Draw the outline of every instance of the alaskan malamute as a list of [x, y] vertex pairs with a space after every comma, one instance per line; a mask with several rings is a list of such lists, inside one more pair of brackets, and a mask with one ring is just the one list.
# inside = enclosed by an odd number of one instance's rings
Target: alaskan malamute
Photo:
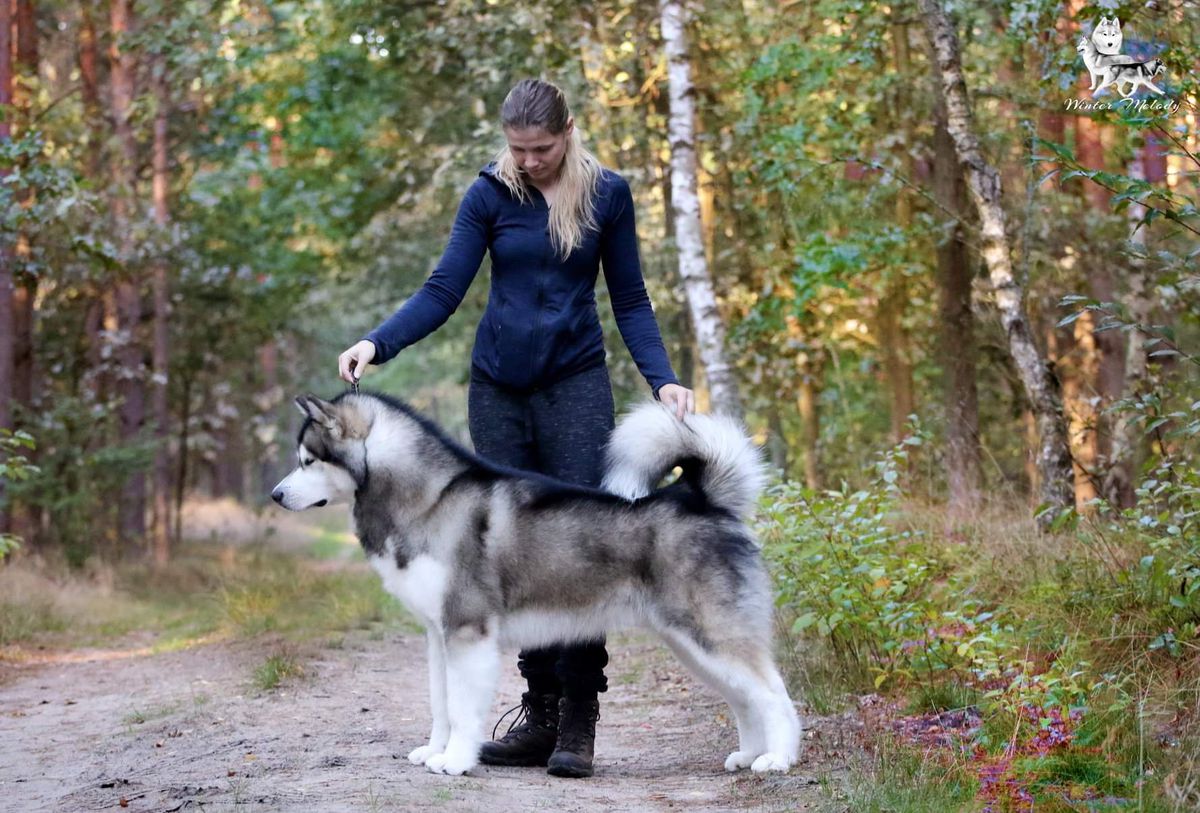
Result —
[[[501, 645], [531, 647], [591, 639], [615, 629], [639, 624], [657, 632], [687, 667], [724, 697], [736, 716], [740, 746], [724, 760], [726, 770], [785, 771], [797, 760], [801, 725], [771, 656], [772, 597], [769, 579], [751, 533], [740, 517], [752, 508], [764, 476], [757, 451], [732, 419], [693, 414], [680, 421], [659, 403], [643, 404], [620, 422], [609, 442], [604, 490], [586, 488], [493, 464], [463, 449], [406, 404], [376, 393], [346, 393], [329, 402], [310, 395], [295, 400], [306, 417], [298, 437], [298, 467], [276, 486], [271, 497], [290, 511], [352, 501], [356, 530], [367, 557], [387, 587], [426, 626], [432, 719], [429, 742], [407, 756], [436, 773], [461, 774], [475, 767], [496, 680]], [[676, 465], [683, 473], [668, 487], [654, 488]]]

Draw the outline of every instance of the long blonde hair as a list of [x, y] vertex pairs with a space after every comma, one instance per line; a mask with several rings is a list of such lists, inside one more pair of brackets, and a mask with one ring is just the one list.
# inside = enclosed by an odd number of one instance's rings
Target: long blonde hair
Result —
[[[549, 233], [553, 248], [564, 259], [580, 246], [587, 232], [597, 228], [595, 198], [602, 170], [599, 160], [585, 147], [578, 127], [574, 127], [567, 141], [556, 189], [556, 200], [549, 213]], [[517, 129], [542, 128], [552, 135], [560, 135], [565, 131], [570, 112], [561, 89], [553, 84], [535, 79], [526, 79], [518, 83], [509, 93], [501, 108], [502, 127]], [[494, 173], [522, 203], [531, 202], [531, 196], [525, 180], [509, 149], [505, 147], [496, 154]]]

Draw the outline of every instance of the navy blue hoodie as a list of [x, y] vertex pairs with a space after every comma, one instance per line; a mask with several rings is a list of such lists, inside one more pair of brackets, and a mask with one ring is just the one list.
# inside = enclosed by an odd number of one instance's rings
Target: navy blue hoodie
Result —
[[548, 226], [549, 207], [540, 192], [530, 185], [532, 202], [521, 203], [494, 174], [493, 164], [484, 168], [462, 199], [445, 251], [428, 281], [387, 320], [366, 336], [376, 346], [375, 364], [382, 364], [439, 327], [461, 303], [488, 250], [492, 257], [492, 276], [489, 300], [476, 334], [472, 358], [473, 371], [493, 383], [522, 392], [543, 388], [575, 373], [604, 362], [603, 336], [593, 293], [601, 263], [619, 331], [634, 360], [655, 395], [663, 384], [676, 383], [643, 281], [637, 243], [633, 199], [627, 182], [615, 172], [603, 169], [595, 203], [598, 230], [585, 234], [583, 241], [565, 260], [552, 248]]

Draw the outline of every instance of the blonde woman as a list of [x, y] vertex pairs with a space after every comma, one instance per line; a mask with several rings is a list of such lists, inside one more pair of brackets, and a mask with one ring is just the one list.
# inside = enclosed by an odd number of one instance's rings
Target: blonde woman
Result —
[[[497, 462], [594, 487], [602, 480], [603, 447], [613, 426], [613, 401], [593, 288], [602, 265], [620, 335], [655, 396], [681, 416], [694, 408], [694, 394], [678, 383], [667, 356], [641, 274], [632, 195], [622, 176], [602, 167], [582, 143], [561, 90], [545, 81], [521, 80], [503, 102], [501, 117], [507, 145], [470, 186], [461, 204], [445, 252], [429, 280], [394, 315], [339, 357], [340, 377], [353, 382], [368, 363], [381, 364], [439, 327], [460, 304], [487, 251], [493, 260], [489, 301], [474, 340], [468, 401], [468, 428], [477, 453]], [[517, 721], [500, 740], [484, 744], [479, 760], [485, 764], [543, 766], [555, 777], [591, 776], [599, 693], [607, 689], [604, 671], [608, 658], [603, 640], [520, 652], [518, 666], [528, 685]]]

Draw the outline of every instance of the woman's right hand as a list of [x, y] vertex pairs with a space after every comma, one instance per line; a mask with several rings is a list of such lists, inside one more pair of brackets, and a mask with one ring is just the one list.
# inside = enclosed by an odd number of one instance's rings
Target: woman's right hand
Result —
[[339, 377], [351, 384], [358, 382], [369, 363], [373, 360], [376, 350], [373, 342], [363, 339], [342, 353], [338, 359]]

